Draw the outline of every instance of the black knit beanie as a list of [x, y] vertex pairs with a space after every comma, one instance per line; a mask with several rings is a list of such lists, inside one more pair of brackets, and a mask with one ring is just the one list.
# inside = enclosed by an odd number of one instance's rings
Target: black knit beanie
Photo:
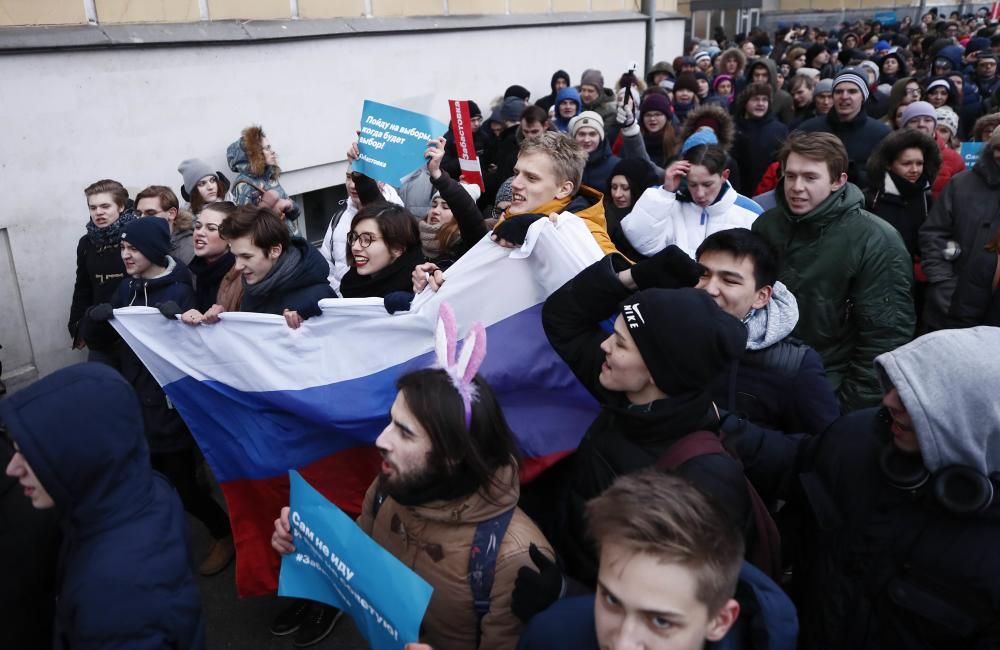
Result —
[[689, 288], [675, 289], [645, 289], [634, 294], [622, 304], [620, 311], [656, 386], [668, 395], [708, 390], [714, 381], [733, 361], [742, 357], [747, 341], [747, 328], [739, 320], [723, 311], [705, 291]]
[[121, 241], [126, 241], [134, 247], [154, 265], [162, 267], [168, 267], [167, 256], [171, 245], [169, 224], [166, 220], [159, 217], [150, 216], [141, 218], [131, 222], [125, 226], [121, 236]]

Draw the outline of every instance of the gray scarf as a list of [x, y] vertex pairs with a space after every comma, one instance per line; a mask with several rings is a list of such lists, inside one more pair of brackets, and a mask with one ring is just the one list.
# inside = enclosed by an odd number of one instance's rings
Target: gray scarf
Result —
[[794, 296], [783, 283], [777, 280], [773, 286], [771, 298], [765, 307], [761, 309], [753, 310], [744, 321], [748, 329], [747, 350], [759, 350], [769, 347], [789, 335], [797, 323], [799, 316], [797, 302]]
[[244, 291], [248, 296], [259, 297], [267, 295], [284, 284], [286, 280], [294, 274], [301, 260], [301, 252], [295, 246], [289, 246], [278, 259], [271, 270], [263, 280], [254, 284], [247, 284], [245, 277], [241, 278]]

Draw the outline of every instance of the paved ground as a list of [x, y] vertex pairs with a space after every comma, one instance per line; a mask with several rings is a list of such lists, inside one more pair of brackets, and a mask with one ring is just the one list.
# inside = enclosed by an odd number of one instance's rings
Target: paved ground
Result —
[[[234, 563], [222, 573], [209, 578], [199, 578], [208, 635], [208, 650], [293, 650], [294, 646], [290, 637], [272, 637], [268, 630], [272, 619], [283, 608], [285, 601], [274, 596], [268, 596], [251, 599], [239, 599], [236, 594]], [[311, 647], [319, 650], [368, 650], [368, 645], [357, 631], [349, 617], [343, 616], [332, 633], [321, 643]], [[188, 517], [195, 560], [199, 561], [206, 555], [211, 540], [204, 527], [195, 519]], [[221, 495], [216, 497], [222, 503]]]

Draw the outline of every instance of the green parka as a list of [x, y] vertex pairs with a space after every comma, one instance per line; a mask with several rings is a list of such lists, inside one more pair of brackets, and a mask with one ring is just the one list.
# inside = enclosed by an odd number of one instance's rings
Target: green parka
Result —
[[863, 209], [865, 197], [856, 186], [849, 183], [834, 192], [811, 212], [801, 216], [792, 215], [784, 196], [783, 182], [779, 182], [775, 192], [778, 205], [759, 216], [751, 228], [775, 245], [781, 260], [779, 279], [795, 294], [801, 315], [793, 334], [815, 348], [823, 358], [829, 380], [845, 412], [877, 405], [883, 394], [873, 364], [875, 357], [910, 341], [914, 332], [915, 318], [912, 294], [912, 261], [898, 232], [888, 223]]

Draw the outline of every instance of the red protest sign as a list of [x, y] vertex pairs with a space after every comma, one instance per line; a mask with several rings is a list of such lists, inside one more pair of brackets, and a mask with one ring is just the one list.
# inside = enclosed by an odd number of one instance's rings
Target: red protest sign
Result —
[[449, 100], [449, 105], [451, 116], [452, 131], [455, 139], [462, 179], [465, 183], [478, 185], [482, 191], [485, 191], [481, 167], [477, 157], [474, 141], [474, 136], [469, 113], [469, 102], [461, 100]]

